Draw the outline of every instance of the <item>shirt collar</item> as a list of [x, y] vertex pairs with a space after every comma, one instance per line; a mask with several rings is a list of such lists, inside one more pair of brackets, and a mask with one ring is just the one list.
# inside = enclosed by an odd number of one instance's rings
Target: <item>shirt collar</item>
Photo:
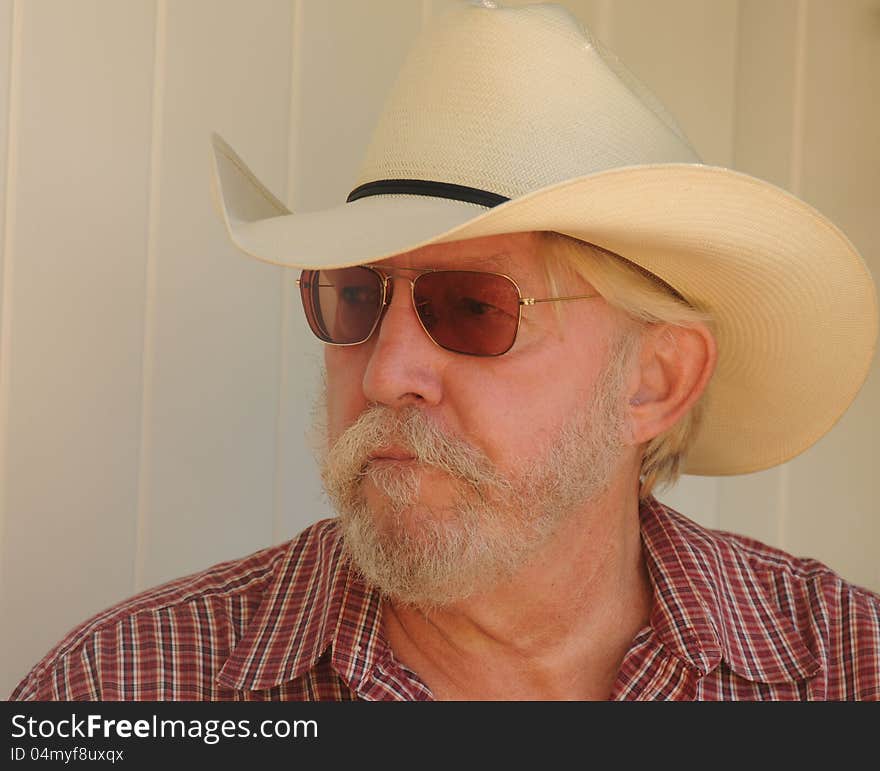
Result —
[[[821, 666], [787, 616], [777, 607], [754, 566], [727, 540], [672, 511], [651, 497], [640, 506], [641, 531], [646, 563], [655, 590], [650, 625], [662, 643], [683, 662], [704, 676], [716, 668], [723, 659], [734, 673], [754, 682], [775, 683], [800, 681], [817, 673]], [[331, 664], [350, 688], [356, 692], [388, 649], [381, 630], [381, 598], [375, 590], [369, 589], [344, 556], [336, 520], [327, 520], [305, 531], [290, 547], [278, 567], [253, 619], [216, 678], [219, 684], [238, 690], [265, 690], [299, 677], [313, 668], [328, 648], [332, 649]]]
[[640, 508], [642, 538], [646, 562], [654, 587], [654, 603], [650, 623], [657, 636], [672, 653], [703, 676], [714, 670], [723, 659], [733, 672], [753, 682], [773, 683], [801, 681], [816, 674], [821, 667], [790, 620], [777, 605], [766, 583], [769, 574], [759, 570], [731, 541], [683, 517], [649, 497]]
[[217, 676], [217, 683], [238, 690], [263, 690], [277, 686], [301, 676], [314, 667], [328, 648], [332, 648], [331, 664], [350, 688], [357, 692], [385, 645], [380, 631], [381, 623], [380, 600], [378, 593], [368, 588], [343, 554], [341, 539], [336, 520], [326, 520], [310, 528], [292, 542], [284, 558], [279, 564], [254, 617]]

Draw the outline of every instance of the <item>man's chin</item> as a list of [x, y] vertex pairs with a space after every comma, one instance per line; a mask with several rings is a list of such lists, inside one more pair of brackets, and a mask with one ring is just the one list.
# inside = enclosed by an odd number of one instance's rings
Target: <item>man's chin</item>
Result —
[[[398, 470], [397, 463], [382, 462], [382, 467], [377, 469], [384, 479], [376, 479], [369, 473], [363, 478], [361, 490], [364, 502], [377, 525], [383, 530], [387, 527], [399, 528], [412, 526], [416, 531], [423, 529], [427, 523], [440, 523], [453, 520], [456, 515], [453, 503], [459, 495], [454, 481], [441, 472], [405, 461]], [[393, 478], [398, 472], [402, 475], [408, 475], [411, 485], [395, 485]]]
[[418, 499], [405, 503], [397, 502], [392, 505], [387, 496], [375, 490], [365, 495], [366, 510], [372, 522], [376, 533], [384, 541], [419, 540], [423, 538], [432, 538], [446, 524], [452, 526], [454, 522], [454, 512], [449, 508], [437, 509]]

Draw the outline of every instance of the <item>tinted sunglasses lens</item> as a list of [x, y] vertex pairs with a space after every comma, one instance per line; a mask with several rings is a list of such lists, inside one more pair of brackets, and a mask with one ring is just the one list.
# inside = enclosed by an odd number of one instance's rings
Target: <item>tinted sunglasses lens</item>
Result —
[[417, 312], [429, 335], [442, 347], [455, 352], [484, 356], [496, 356], [504, 353], [514, 344], [519, 320], [519, 291], [511, 280], [499, 275], [465, 271], [439, 271], [421, 275], [415, 280], [414, 295]]
[[353, 344], [363, 342], [372, 334], [382, 308], [382, 283], [380, 277], [371, 270], [360, 267], [315, 271], [306, 270], [301, 273], [300, 290], [305, 313], [311, 329], [318, 338], [326, 342], [340, 344]]

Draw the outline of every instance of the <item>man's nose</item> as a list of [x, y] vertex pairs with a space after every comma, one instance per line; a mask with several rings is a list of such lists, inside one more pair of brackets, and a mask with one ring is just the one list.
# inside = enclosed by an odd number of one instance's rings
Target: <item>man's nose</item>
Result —
[[392, 300], [370, 342], [372, 348], [363, 380], [364, 395], [370, 401], [393, 407], [401, 407], [416, 403], [438, 404], [442, 397], [442, 372], [451, 354], [438, 346], [429, 338], [422, 326], [413, 306], [410, 282], [404, 278], [394, 278], [394, 289]]

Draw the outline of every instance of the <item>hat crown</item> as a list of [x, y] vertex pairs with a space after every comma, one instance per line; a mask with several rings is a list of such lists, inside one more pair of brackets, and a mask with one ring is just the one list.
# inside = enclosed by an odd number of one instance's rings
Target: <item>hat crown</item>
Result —
[[414, 41], [375, 129], [356, 185], [385, 180], [426, 180], [466, 186], [512, 198], [561, 181], [615, 167], [668, 162], [696, 163], [699, 157], [659, 101], [562, 7], [551, 3], [508, 8], [464, 3], [427, 26]]

